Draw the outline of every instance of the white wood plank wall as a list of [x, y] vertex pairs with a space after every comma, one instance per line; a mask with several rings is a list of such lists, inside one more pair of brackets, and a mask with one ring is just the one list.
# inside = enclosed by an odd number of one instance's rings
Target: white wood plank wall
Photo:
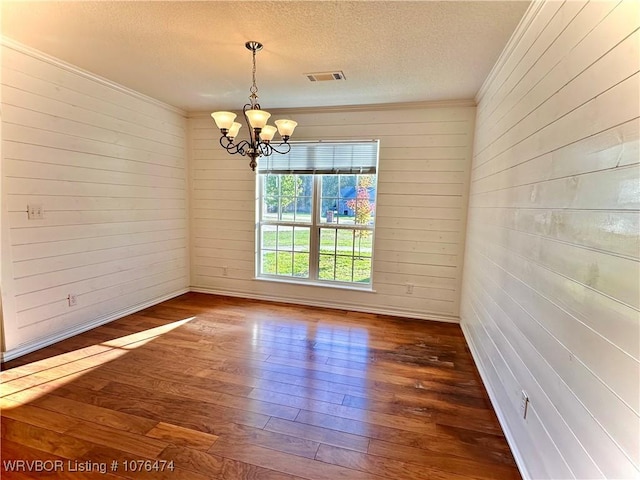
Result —
[[[534, 2], [478, 96], [477, 124], [471, 178], [461, 316], [462, 326], [521, 468], [528, 478], [640, 478], [640, 400], [639, 233], [640, 181], [639, 177], [640, 3], [634, 0], [614, 1]], [[525, 389], [531, 402], [525, 420], [520, 409], [521, 391]]]
[[[289, 116], [300, 122], [294, 137], [298, 140], [340, 139], [380, 139], [380, 152], [373, 282], [375, 293], [260, 281], [255, 280], [255, 175], [249, 168], [247, 158], [227, 154], [218, 144], [219, 132], [208, 114], [193, 115], [189, 120], [191, 143], [192, 267], [191, 284], [195, 290], [385, 313], [457, 321], [466, 217], [467, 189], [475, 114], [473, 102], [425, 105], [418, 108], [396, 108], [324, 109], [274, 112], [274, 117]], [[406, 294], [406, 283], [415, 284], [413, 294]]]
[[[6, 359], [14, 351], [46, 344], [48, 339], [59, 337], [141, 305], [185, 291], [189, 284], [188, 261], [188, 216], [186, 168], [186, 117], [180, 112], [4, 39], [2, 49], [2, 286]], [[44, 210], [44, 219], [27, 220], [27, 204], [40, 204]], [[69, 307], [67, 297], [71, 292], [77, 296], [77, 306]]]

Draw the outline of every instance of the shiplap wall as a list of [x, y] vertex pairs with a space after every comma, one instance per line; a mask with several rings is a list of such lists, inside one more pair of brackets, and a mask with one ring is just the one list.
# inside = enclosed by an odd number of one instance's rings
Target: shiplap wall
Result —
[[[295, 133], [295, 140], [344, 139], [380, 139], [380, 152], [373, 273], [374, 293], [313, 286], [304, 286], [255, 280], [255, 235], [256, 175], [248, 168], [248, 158], [230, 155], [218, 145], [219, 132], [208, 114], [193, 115], [189, 122], [192, 187], [191, 191], [192, 285], [194, 290], [385, 313], [457, 321], [463, 251], [468, 182], [475, 114], [473, 102], [425, 105], [420, 108], [397, 108], [321, 109], [274, 113], [274, 117], [288, 116], [300, 122]], [[407, 294], [406, 283], [415, 284], [413, 294]]]
[[[181, 112], [21, 46], [7, 39], [2, 40], [2, 286], [6, 359], [148, 304], [185, 291], [189, 284], [188, 261], [188, 220], [186, 160], [186, 118]], [[27, 204], [42, 204], [45, 219], [27, 220]], [[69, 307], [67, 297], [71, 293], [77, 294], [77, 306]]]
[[[461, 323], [511, 445], [526, 476], [533, 478], [640, 478], [640, 407], [639, 226], [640, 187], [639, 170], [639, 137], [640, 3], [634, 0], [598, 2], [548, 2], [532, 5], [478, 96], [477, 124], [471, 178], [464, 276], [461, 305]], [[521, 390], [527, 391], [531, 402], [525, 420], [520, 411]]]

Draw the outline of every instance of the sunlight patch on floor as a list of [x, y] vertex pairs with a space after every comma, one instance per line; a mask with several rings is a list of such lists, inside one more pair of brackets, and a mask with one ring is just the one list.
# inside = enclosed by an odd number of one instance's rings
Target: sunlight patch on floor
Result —
[[0, 373], [0, 408], [14, 408], [29, 402], [60, 387], [77, 380], [84, 375], [106, 363], [110, 362], [147, 343], [152, 341], [157, 337], [167, 333], [196, 318], [190, 317], [178, 321], [96, 344], [49, 358], [11, 369]]

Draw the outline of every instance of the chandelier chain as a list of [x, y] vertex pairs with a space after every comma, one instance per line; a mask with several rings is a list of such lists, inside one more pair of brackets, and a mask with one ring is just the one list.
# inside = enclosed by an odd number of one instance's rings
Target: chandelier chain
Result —
[[256, 82], [256, 49], [252, 49], [253, 62], [252, 75], [252, 85], [250, 90], [251, 95], [249, 97], [251, 101], [252, 106], [255, 105], [258, 95], [257, 96], [258, 88]]

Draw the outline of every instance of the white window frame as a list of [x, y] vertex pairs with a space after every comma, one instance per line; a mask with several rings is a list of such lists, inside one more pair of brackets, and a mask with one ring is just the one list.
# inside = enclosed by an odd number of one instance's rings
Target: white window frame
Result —
[[[311, 222], [303, 222], [276, 220], [263, 220], [264, 197], [265, 193], [264, 189], [265, 183], [264, 178], [269, 172], [256, 174], [257, 185], [256, 260], [255, 275], [256, 279], [291, 283], [344, 288], [367, 291], [373, 291], [373, 272], [375, 249], [375, 228], [376, 216], [371, 225], [330, 223], [322, 222], [321, 204], [322, 198], [321, 186], [323, 173], [310, 171], [308, 172], [294, 172], [301, 175], [312, 175], [312, 182]], [[371, 269], [368, 283], [323, 279], [319, 279], [320, 255], [320, 235], [323, 228], [352, 231], [364, 230], [371, 232]], [[309, 274], [308, 278], [274, 274], [262, 273], [262, 225], [292, 227], [300, 227], [309, 228]], [[376, 175], [375, 194], [372, 200], [377, 206], [378, 177], [377, 179], [377, 170], [373, 173], [365, 172], [361, 175]], [[336, 238], [334, 254], [336, 261], [338, 256], [338, 243]], [[352, 171], [345, 171], [343, 175], [359, 175], [359, 173]], [[284, 171], [272, 174], [288, 174]], [[279, 251], [276, 246], [276, 258]], [[353, 253], [355, 253], [355, 239]], [[350, 256], [355, 259], [356, 254]], [[296, 241], [292, 237], [292, 242]]]

